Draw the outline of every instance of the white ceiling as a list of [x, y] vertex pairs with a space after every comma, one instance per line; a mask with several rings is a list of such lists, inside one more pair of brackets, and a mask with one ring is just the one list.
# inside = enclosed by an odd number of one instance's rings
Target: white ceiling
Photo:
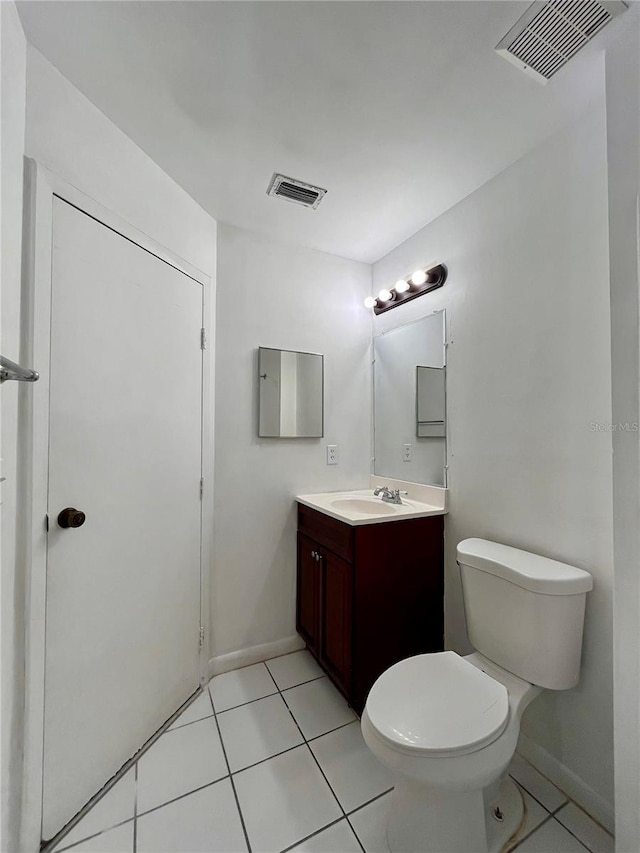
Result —
[[[600, 70], [595, 47], [586, 49], [545, 87], [531, 80], [495, 54], [493, 48], [529, 4], [504, 0], [495, 2], [105, 2], [21, 2], [19, 10], [28, 40], [215, 218], [281, 239], [371, 263], [509, 165], [584, 109], [598, 85]], [[275, 170], [329, 189], [317, 212], [265, 195]]]

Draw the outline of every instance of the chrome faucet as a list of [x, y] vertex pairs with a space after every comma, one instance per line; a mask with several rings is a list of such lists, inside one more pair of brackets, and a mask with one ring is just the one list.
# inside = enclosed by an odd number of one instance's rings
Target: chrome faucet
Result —
[[374, 495], [376, 496], [381, 495], [382, 501], [395, 504], [402, 504], [400, 496], [400, 489], [391, 490], [385, 485], [374, 490]]

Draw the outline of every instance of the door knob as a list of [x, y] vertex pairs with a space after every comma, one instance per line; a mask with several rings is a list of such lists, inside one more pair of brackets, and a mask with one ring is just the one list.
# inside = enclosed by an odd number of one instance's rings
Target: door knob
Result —
[[67, 507], [60, 512], [57, 518], [58, 525], [62, 528], [77, 528], [82, 526], [86, 519], [85, 513], [72, 507]]

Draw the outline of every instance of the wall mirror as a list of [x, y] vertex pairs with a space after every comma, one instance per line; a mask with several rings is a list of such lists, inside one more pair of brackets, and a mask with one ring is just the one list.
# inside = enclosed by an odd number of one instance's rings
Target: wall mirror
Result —
[[446, 486], [446, 419], [445, 312], [440, 311], [419, 320], [377, 335], [374, 339], [374, 473], [379, 476], [419, 483]]
[[323, 437], [323, 355], [270, 348], [258, 347], [259, 416], [258, 437], [305, 438]]

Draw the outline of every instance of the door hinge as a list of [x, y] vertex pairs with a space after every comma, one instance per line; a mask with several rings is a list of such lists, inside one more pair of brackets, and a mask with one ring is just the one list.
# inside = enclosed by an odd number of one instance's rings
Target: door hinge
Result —
[[203, 498], [204, 488], [204, 478], [201, 478], [200, 481], [200, 500], [204, 499]]
[[199, 647], [202, 648], [204, 644], [205, 630], [203, 626], [200, 626], [199, 637]]
[[49, 530], [49, 517], [47, 513], [45, 516], [45, 529], [47, 533]]
[[207, 344], [206, 332], [205, 328], [201, 328], [200, 335], [200, 341], [201, 349], [205, 351]]

